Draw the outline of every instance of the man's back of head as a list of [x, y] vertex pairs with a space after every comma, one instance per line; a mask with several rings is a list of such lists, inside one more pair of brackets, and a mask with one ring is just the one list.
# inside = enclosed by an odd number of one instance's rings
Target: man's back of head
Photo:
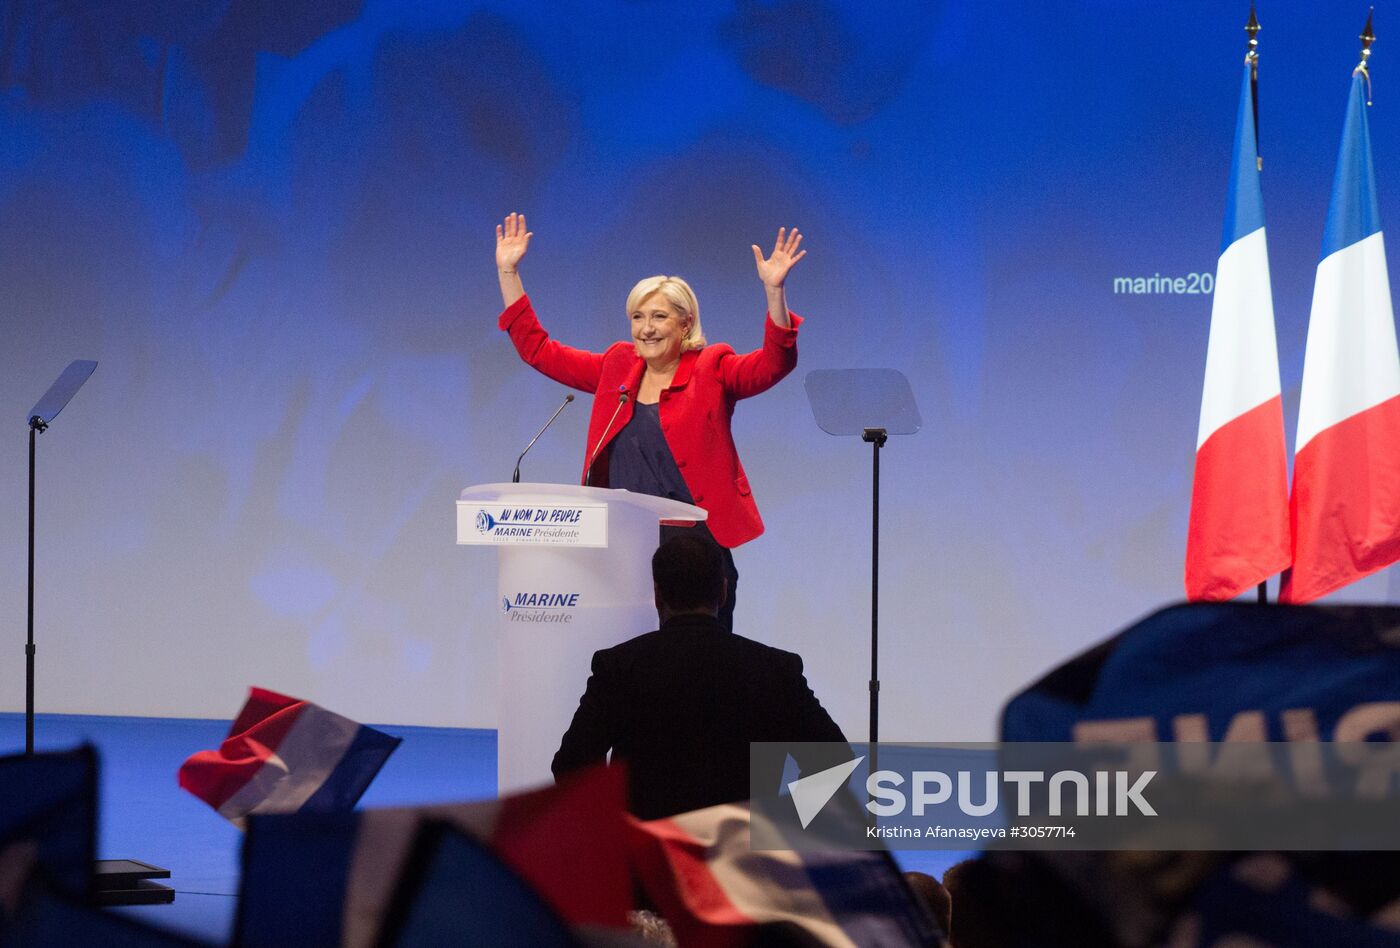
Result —
[[726, 582], [722, 554], [717, 546], [698, 537], [680, 536], [666, 541], [655, 552], [652, 559], [652, 570], [657, 610], [663, 622], [671, 616], [691, 613], [716, 615], [726, 596]]

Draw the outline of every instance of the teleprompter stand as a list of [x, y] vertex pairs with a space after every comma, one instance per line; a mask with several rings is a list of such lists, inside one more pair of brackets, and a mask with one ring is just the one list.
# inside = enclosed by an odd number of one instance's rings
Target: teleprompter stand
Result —
[[34, 613], [36, 450], [36, 435], [43, 433], [95, 370], [98, 362], [89, 360], [74, 360], [58, 377], [29, 414], [28, 571], [27, 632], [26, 654], [26, 682], [25, 753], [32, 755], [34, 750], [34, 696], [35, 672]]
[[869, 743], [873, 745], [878, 741], [879, 680], [878, 674], [879, 590], [879, 521], [880, 453], [891, 434], [901, 435], [918, 433], [922, 423], [908, 380], [900, 371], [889, 369], [838, 369], [813, 371], [806, 376], [805, 386], [814, 418], [821, 429], [834, 436], [858, 435], [872, 447], [871, 643], [871, 667], [869, 685], [870, 708]]
[[[34, 755], [35, 677], [34, 609], [36, 457], [37, 435], [44, 432], [97, 368], [97, 361], [75, 360], [69, 364], [29, 413], [28, 578], [26, 673], [25, 754]], [[170, 877], [169, 870], [137, 860], [120, 859], [116, 860], [97, 860], [94, 867], [92, 899], [99, 905], [124, 905], [166, 903], [174, 900], [174, 889], [149, 880]]]

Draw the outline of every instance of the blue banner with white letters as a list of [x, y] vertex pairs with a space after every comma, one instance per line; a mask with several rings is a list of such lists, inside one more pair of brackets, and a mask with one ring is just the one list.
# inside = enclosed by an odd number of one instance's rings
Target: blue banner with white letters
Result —
[[1400, 607], [1318, 607], [1217, 603], [1173, 606], [1156, 612], [1052, 671], [1011, 699], [1002, 713], [1002, 741], [1146, 740], [1348, 741], [1393, 739], [1400, 730]]

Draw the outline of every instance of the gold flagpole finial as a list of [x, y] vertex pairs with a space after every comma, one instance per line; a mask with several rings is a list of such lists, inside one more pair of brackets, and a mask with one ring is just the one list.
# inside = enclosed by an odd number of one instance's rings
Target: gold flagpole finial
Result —
[[1251, 94], [1256, 148], [1256, 169], [1262, 172], [1262, 155], [1259, 151], [1258, 136], [1258, 44], [1257, 35], [1262, 28], [1257, 18], [1254, 1], [1251, 0], [1250, 14], [1245, 30], [1248, 35], [1248, 51], [1244, 60], [1250, 69]]
[[1246, 61], [1257, 69], [1258, 55], [1258, 44], [1257, 35], [1262, 28], [1257, 18], [1254, 3], [1251, 3], [1249, 19], [1244, 29], [1249, 37]]
[[1370, 82], [1368, 63], [1371, 52], [1370, 48], [1376, 38], [1373, 31], [1372, 22], [1375, 8], [1371, 6], [1363, 32], [1359, 37], [1362, 43], [1361, 60], [1354, 70], [1352, 75], [1361, 74], [1366, 84], [1367, 92], [1367, 106], [1371, 105]]

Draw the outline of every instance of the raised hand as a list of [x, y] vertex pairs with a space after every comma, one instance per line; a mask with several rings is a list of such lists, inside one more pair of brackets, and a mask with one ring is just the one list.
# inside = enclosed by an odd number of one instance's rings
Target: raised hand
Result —
[[527, 251], [529, 240], [533, 235], [527, 231], [525, 214], [510, 213], [504, 220], [504, 224], [496, 226], [496, 262], [498, 270], [514, 272]]
[[500, 287], [504, 304], [509, 307], [526, 294], [518, 270], [519, 264], [525, 254], [532, 234], [527, 230], [525, 215], [511, 212], [504, 220], [503, 224], [496, 227], [496, 262]]
[[779, 288], [783, 286], [789, 271], [806, 254], [805, 250], [797, 250], [803, 237], [795, 227], [789, 231], [785, 228], [779, 228], [772, 255], [765, 260], [758, 245], [751, 245], [759, 277], [766, 287]]

